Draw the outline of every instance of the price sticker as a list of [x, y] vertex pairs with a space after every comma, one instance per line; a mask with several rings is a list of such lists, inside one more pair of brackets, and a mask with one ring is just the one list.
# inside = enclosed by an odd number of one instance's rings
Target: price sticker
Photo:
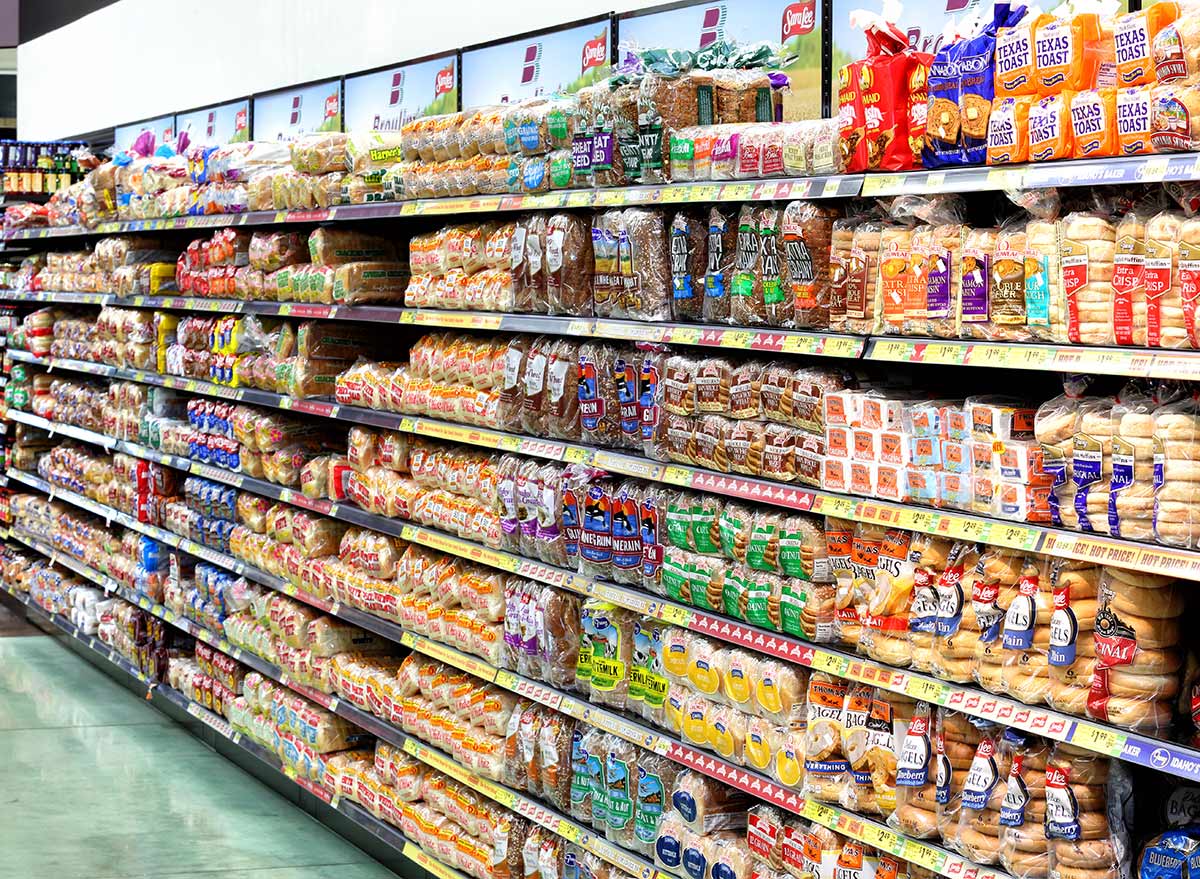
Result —
[[844, 338], [826, 338], [818, 353], [824, 356], [847, 358], [858, 358], [863, 350], [864, 339]]
[[585, 207], [589, 206], [593, 203], [594, 193], [586, 190], [581, 192], [570, 192], [567, 196], [566, 206], [573, 208]]
[[782, 345], [782, 353], [791, 354], [817, 354], [820, 342], [817, 337], [794, 334], [789, 334], [784, 337]]
[[560, 836], [574, 843], [578, 843], [582, 835], [580, 831], [579, 827], [564, 819], [558, 819], [556, 833]]
[[517, 675], [509, 671], [501, 670], [496, 673], [494, 683], [505, 689], [515, 691], [519, 685], [520, 681]]
[[814, 669], [832, 674], [839, 677], [844, 675], [849, 663], [848, 658], [824, 651], [818, 650], [813, 652], [811, 665]]
[[802, 811], [803, 816], [824, 826], [832, 828], [836, 826], [838, 817], [838, 810], [828, 805], [807, 799]]
[[667, 466], [664, 471], [663, 477], [663, 481], [676, 485], [690, 485], [692, 482], [692, 472], [687, 468], [676, 466]]
[[659, 607], [658, 614], [659, 618], [671, 624], [683, 627], [687, 627], [691, 625], [695, 616], [694, 612], [687, 608], [678, 605], [670, 604], [665, 604]]
[[905, 840], [900, 856], [909, 861], [936, 872], [940, 872], [946, 860], [946, 855], [928, 846], [912, 840]]
[[996, 189], [1005, 189], [1022, 188], [1023, 176], [1022, 172], [1016, 169], [1004, 168], [993, 168], [988, 170], [986, 180], [987, 188]]
[[678, 344], [691, 345], [698, 345], [701, 335], [701, 331], [699, 328], [685, 327], [676, 327], [671, 329], [664, 341]]
[[1137, 169], [1137, 175], [1140, 180], [1146, 182], [1160, 182], [1165, 179], [1169, 165], [1169, 160], [1165, 157], [1146, 159], [1142, 165]]
[[915, 699], [941, 705], [945, 704], [949, 696], [950, 688], [944, 684], [926, 679], [909, 677], [905, 682], [905, 694]]
[[874, 196], [892, 194], [902, 191], [904, 187], [905, 176], [898, 174], [873, 174], [866, 177], [863, 182], [861, 192], [862, 196]]
[[1070, 742], [1085, 748], [1114, 757], [1120, 757], [1127, 740], [1127, 735], [1085, 723], [1077, 723], [1075, 730], [1071, 737]]

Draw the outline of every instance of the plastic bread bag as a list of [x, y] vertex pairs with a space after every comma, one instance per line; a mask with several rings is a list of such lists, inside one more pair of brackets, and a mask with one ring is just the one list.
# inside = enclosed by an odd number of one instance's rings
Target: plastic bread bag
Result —
[[1045, 831], [1046, 809], [1046, 767], [1050, 752], [1050, 744], [1044, 740], [1014, 729], [1007, 729], [1001, 738], [1000, 751], [1009, 768], [999, 809], [999, 863], [1012, 875], [1021, 879], [1042, 879], [1049, 875], [1049, 857]]
[[1177, 584], [1164, 576], [1143, 575], [1116, 568], [1105, 568], [1100, 581], [1100, 608], [1097, 614], [1094, 635], [1097, 660], [1087, 704], [1088, 716], [1124, 727], [1160, 736], [1171, 724], [1173, 702], [1181, 689], [1184, 637], [1178, 619], [1184, 608], [1184, 597]]
[[561, 439], [576, 440], [581, 438], [579, 414], [579, 367], [578, 344], [567, 339], [555, 340], [551, 347], [546, 367], [546, 395], [547, 399], [546, 422], [546, 432], [549, 436]]
[[500, 390], [499, 404], [497, 412], [497, 426], [504, 430], [520, 433], [522, 426], [522, 417], [525, 395], [525, 375], [529, 355], [533, 342], [532, 336], [516, 335], [510, 340], [504, 356], [504, 380]]
[[546, 283], [545, 261], [546, 239], [546, 219], [544, 214], [532, 214], [517, 224], [513, 238], [510, 265], [514, 280], [515, 300], [515, 311], [545, 313], [548, 305]]
[[881, 543], [873, 579], [874, 589], [869, 596], [860, 643], [869, 657], [899, 667], [907, 666], [911, 662], [912, 650], [909, 634], [910, 610], [916, 578], [915, 571], [921, 553], [911, 545], [913, 535], [909, 532], [894, 528], [887, 531]]
[[707, 323], [725, 323], [731, 320], [732, 290], [738, 256], [739, 226], [738, 217], [730, 210], [724, 210], [715, 206], [709, 211], [706, 270], [704, 280], [703, 320]]
[[805, 748], [805, 775], [803, 792], [805, 796], [826, 802], [838, 803], [849, 778], [850, 766], [842, 750], [843, 713], [847, 688], [847, 681], [822, 673], [814, 673], [809, 679], [807, 703], [807, 728]]
[[620, 446], [620, 402], [612, 365], [617, 358], [617, 348], [602, 342], [588, 342], [580, 345], [579, 352], [578, 400], [582, 439], [591, 444], [606, 447]]
[[671, 320], [673, 299], [665, 218], [662, 211], [628, 207], [623, 213], [618, 231], [618, 264], [622, 285], [622, 300], [625, 313], [633, 320], [658, 321]]
[[547, 366], [553, 339], [547, 336], [536, 336], [530, 342], [525, 357], [523, 372], [520, 381], [524, 384], [519, 417], [519, 431], [534, 436], [546, 436], [547, 418], [549, 403], [549, 390], [547, 382]]
[[[844, 257], [845, 289], [845, 311], [846, 317], [843, 331], [860, 334], [866, 334], [876, 331], [877, 294], [879, 283], [879, 260], [883, 229], [879, 221], [865, 220], [855, 224], [848, 253]], [[837, 247], [837, 237], [835, 229], [834, 246]]]
[[1068, 339], [1076, 343], [1108, 345], [1113, 344], [1112, 305], [1112, 285], [1117, 231], [1107, 217], [1089, 213], [1071, 213], [1060, 221], [1062, 281], [1066, 306]]
[[1024, 561], [1016, 587], [1016, 594], [1012, 596], [1006, 610], [1002, 629], [1001, 642], [1003, 666], [1003, 691], [1030, 705], [1044, 702], [1050, 684], [1047, 652], [1049, 643], [1051, 615], [1053, 609], [1052, 596], [1048, 589], [1046, 559], [1036, 556], [1027, 556]]
[[395, 260], [397, 256], [395, 246], [385, 238], [349, 229], [341, 229], [333, 227], [322, 227], [313, 231], [308, 239], [308, 250], [311, 262], [320, 265], [336, 265], [358, 261]]
[[1132, 781], [1123, 763], [1063, 743], [1056, 743], [1045, 766], [1045, 796], [1046, 806], [1045, 833], [1048, 844], [1051, 875], [1061, 875], [1070, 870], [1099, 871], [1108, 876], [1127, 877], [1130, 858], [1128, 820], [1131, 815]]
[[594, 263], [590, 230], [586, 221], [573, 214], [560, 213], [552, 215], [547, 222], [545, 252], [548, 313], [578, 316], [589, 316], [593, 313], [592, 298], [592, 275]]
[[1087, 376], [1066, 376], [1063, 383], [1064, 393], [1042, 404], [1035, 415], [1034, 434], [1042, 449], [1043, 469], [1052, 479], [1049, 501], [1052, 523], [1059, 526], [1063, 524], [1063, 502], [1072, 483], [1071, 462], [1074, 451], [1074, 440], [1079, 420], [1079, 402], [1083, 397], [1090, 382]]
[[1114, 399], [1110, 397], [1088, 397], [1078, 407], [1079, 419], [1073, 441], [1071, 479], [1074, 489], [1073, 510], [1078, 529], [1090, 533], [1108, 533], [1109, 486], [1112, 474], [1112, 411]]
[[707, 231], [706, 218], [697, 212], [681, 211], [674, 214], [671, 220], [669, 247], [673, 301], [673, 318], [678, 321], [697, 322], [703, 318], [704, 296], [704, 281], [707, 262]]
[[609, 210], [594, 215], [591, 228], [593, 261], [592, 290], [593, 306], [596, 317], [627, 318], [624, 305], [624, 294], [618, 255], [618, 234], [623, 219], [620, 210]]
[[944, 842], [948, 847], [957, 848], [958, 821], [962, 803], [962, 792], [982, 735], [974, 720], [960, 713], [943, 708], [938, 710], [935, 752], [936, 780], [936, 824]]
[[1185, 273], [1180, 261], [1185, 250], [1192, 251], [1190, 243], [1186, 249], [1182, 244], [1181, 235], [1185, 222], [1183, 217], [1174, 212], [1164, 212], [1156, 215], [1145, 224], [1145, 260], [1143, 276], [1146, 292], [1146, 313], [1148, 342], [1151, 347], [1178, 348], [1195, 348], [1188, 331], [1188, 324], [1182, 292]]
[[1087, 563], [1072, 562], [1059, 558], [1051, 558], [1046, 587], [1052, 593], [1054, 609], [1050, 622], [1048, 661], [1051, 682], [1045, 698], [1051, 708], [1082, 716], [1092, 687], [1093, 673], [1098, 663], [1094, 632], [1097, 618], [1099, 569]]
[[685, 828], [695, 834], [703, 835], [722, 830], [744, 830], [749, 802], [745, 794], [721, 782], [692, 770], [685, 769], [676, 776], [675, 783], [670, 793], [670, 804], [683, 821]]
[[1003, 622], [1014, 598], [1025, 561], [1022, 553], [987, 546], [981, 553], [973, 571], [964, 582], [964, 589], [969, 584], [971, 592], [970, 598], [978, 640], [975, 650], [974, 679], [980, 686], [992, 693], [1005, 693], [1005, 658], [1002, 643]]
[[625, 707], [629, 681], [628, 675], [633, 656], [633, 632], [636, 620], [634, 614], [604, 602], [589, 600], [584, 605], [590, 613], [590, 623], [587, 631], [592, 674], [589, 683], [590, 693], [589, 698], [594, 703], [621, 709]]
[[248, 252], [250, 267], [265, 272], [273, 272], [290, 265], [307, 262], [308, 246], [303, 235], [293, 232], [271, 232], [259, 233], [255, 232], [251, 239]]
[[937, 836], [937, 765], [935, 748], [937, 737], [935, 709], [927, 702], [918, 702], [899, 745], [895, 782], [895, 811], [887, 818], [888, 825], [909, 836], [919, 839], [928, 839]]
[[778, 211], [772, 208], [757, 209], [750, 204], [741, 208], [738, 220], [737, 244], [732, 285], [730, 289], [731, 323], [742, 325], [760, 325], [768, 323], [768, 304], [778, 310], [782, 305], [791, 306], [789, 291], [784, 289], [782, 274], [783, 267], [780, 257]]
[[968, 598], [968, 590], [975, 577], [968, 578], [968, 572], [973, 572], [978, 560], [978, 547], [971, 543], [957, 542], [948, 554], [946, 568], [939, 574], [935, 587], [938, 598], [937, 618], [933, 643], [932, 672], [944, 680], [968, 682], [973, 680], [976, 668], [976, 654], [979, 638], [973, 603]]
[[634, 813], [637, 796], [639, 749], [636, 745], [615, 736], [610, 736], [608, 752], [605, 760], [604, 775], [606, 798], [606, 820], [605, 835], [608, 840], [625, 848], [632, 848], [636, 842]]
[[1008, 778], [1011, 764], [1011, 752], [1002, 745], [1004, 732], [999, 726], [987, 726], [981, 730], [982, 734], [964, 781], [955, 837], [959, 851], [976, 863], [994, 864], [999, 862], [1000, 809], [1006, 795]]
[[664, 722], [664, 706], [669, 686], [662, 664], [662, 643], [665, 626], [646, 616], [635, 623], [634, 636], [633, 663], [629, 675], [630, 680], [627, 698], [629, 710], [660, 725]]
[[788, 204], [783, 214], [781, 230], [783, 252], [794, 309], [793, 326], [807, 329], [826, 329], [829, 325], [829, 306], [831, 275], [830, 257], [833, 240], [833, 227], [838, 211], [812, 202], [796, 201]]

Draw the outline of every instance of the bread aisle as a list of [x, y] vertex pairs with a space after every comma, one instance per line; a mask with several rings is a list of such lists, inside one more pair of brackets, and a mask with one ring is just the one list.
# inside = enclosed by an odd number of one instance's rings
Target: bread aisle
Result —
[[[44, 196], [4, 205], [5, 244], [25, 254], [0, 269], [5, 351], [0, 588], [32, 618], [230, 754], [255, 765], [321, 820], [353, 831], [399, 875], [468, 879], [1185, 879], [1200, 860], [1200, 650], [1193, 639], [1200, 574], [1200, 127], [1199, 8], [1190, 1], [1130, 10], [1077, 0], [1048, 11], [1003, 3], [939, 23], [940, 39], [922, 39], [909, 20], [797, 2], [775, 11], [786, 45], [739, 39], [745, 12], [724, 9], [699, 50], [654, 45], [692, 6], [597, 18], [557, 90], [528, 83], [558, 77], [555, 43], [575, 28], [303, 87], [189, 115], [113, 130], [113, 148], [0, 141], [8, 193], [44, 185]], [[843, 65], [815, 69], [816, 94], [803, 91], [804, 39], [830, 11], [856, 34], [828, 34]], [[484, 82], [474, 59], [497, 49], [524, 49], [526, 82]], [[391, 81], [391, 110], [358, 113], [363, 77]], [[61, 696], [72, 674], [57, 664], [42, 686]]]

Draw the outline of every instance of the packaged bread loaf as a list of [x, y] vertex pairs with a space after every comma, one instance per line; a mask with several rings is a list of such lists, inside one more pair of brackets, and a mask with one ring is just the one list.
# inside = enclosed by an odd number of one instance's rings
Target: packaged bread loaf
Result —
[[1154, 531], [1157, 541], [1168, 545], [1192, 548], [1200, 541], [1200, 515], [1194, 509], [1195, 490], [1200, 478], [1200, 442], [1200, 408], [1193, 398], [1162, 406], [1154, 412], [1154, 433], [1153, 438], [1155, 501], [1154, 508]]
[[1025, 271], [1027, 324], [1032, 336], [1039, 340], [1061, 342], [1067, 341], [1065, 300], [1061, 273], [1057, 226], [1055, 222], [1044, 220], [1030, 220], [1026, 226], [1026, 260]]
[[1145, 230], [1147, 218], [1139, 211], [1129, 211], [1117, 223], [1111, 287], [1113, 340], [1115, 344], [1145, 346], [1147, 342], [1147, 321], [1145, 277]]
[[704, 293], [703, 316], [704, 322], [717, 323], [729, 322], [731, 318], [731, 299], [738, 257], [739, 225], [738, 213], [715, 206], [709, 211]]
[[836, 211], [812, 202], [797, 201], [789, 203], [783, 213], [781, 230], [782, 246], [788, 284], [793, 302], [793, 325], [800, 328], [823, 329], [829, 325], [830, 255], [833, 223], [837, 215]]
[[545, 262], [546, 240], [546, 218], [544, 214], [535, 213], [517, 223], [512, 242], [510, 269], [513, 275], [514, 284], [515, 310], [525, 312], [546, 313], [548, 304], [546, 286]]
[[620, 406], [618, 391], [611, 366], [616, 356], [616, 349], [608, 344], [598, 342], [582, 344], [579, 349], [578, 398], [582, 440], [593, 444], [603, 446], [616, 446], [620, 444]]
[[703, 317], [705, 275], [707, 263], [707, 219], [697, 212], [679, 211], [672, 218], [670, 232], [670, 253], [674, 319], [678, 321], [700, 321]]
[[622, 211], [610, 210], [594, 214], [591, 231], [594, 269], [592, 278], [593, 304], [596, 317], [627, 318], [624, 304], [624, 293], [618, 254], [619, 247], [618, 238], [622, 220]]
[[1025, 340], [1030, 338], [1027, 326], [1025, 255], [1027, 250], [1027, 236], [1024, 223], [1007, 223], [997, 233], [991, 265], [991, 286], [989, 308], [989, 324], [993, 338]]
[[1077, 715], [1084, 714], [1096, 661], [1096, 648], [1093, 636], [1098, 606], [1098, 589], [1100, 569], [1085, 562], [1074, 562], [1059, 558], [1051, 558], [1047, 587], [1051, 593], [1054, 610], [1051, 617], [1048, 653], [1050, 684], [1046, 697], [1047, 703], [1055, 709]]
[[878, 293], [877, 297], [875, 331], [888, 334], [901, 332], [904, 326], [906, 301], [911, 297], [909, 289], [912, 284], [911, 266], [913, 230], [909, 227], [896, 224], [888, 224], [883, 227], [880, 240]]
[[1095, 214], [1075, 213], [1069, 215], [1060, 222], [1061, 246], [1061, 267], [1067, 315], [1068, 339], [1073, 342], [1088, 344], [1112, 344], [1112, 282], [1117, 230], [1108, 219]]
[[1008, 873], [1020, 879], [1046, 879], [1049, 875], [1049, 856], [1045, 830], [1047, 802], [1046, 793], [1046, 765], [1050, 755], [1050, 744], [1044, 739], [1009, 728], [1001, 739], [1001, 751], [1006, 754], [1009, 768], [999, 812], [999, 862]]
[[590, 701], [623, 710], [629, 681], [628, 672], [632, 659], [635, 616], [630, 612], [607, 603], [590, 600], [584, 606], [591, 611], [591, 623], [587, 632], [592, 672], [590, 682]]
[[525, 393], [525, 374], [532, 337], [519, 335], [511, 339], [504, 355], [504, 375], [503, 384], [500, 390], [499, 405], [497, 411], [497, 424], [502, 429], [516, 432], [520, 432]]
[[997, 233], [995, 229], [975, 228], [965, 232], [962, 250], [960, 292], [958, 315], [959, 337], [982, 339], [989, 338], [992, 275], [991, 264], [994, 255]]
[[1099, 600], [1094, 632], [1097, 661], [1087, 702], [1087, 715], [1117, 725], [1152, 734], [1161, 734], [1171, 723], [1173, 703], [1181, 689], [1180, 676], [1183, 637], [1179, 619], [1184, 607], [1183, 594], [1172, 579], [1164, 576], [1143, 574], [1116, 568], [1106, 568], [1101, 578]]
[[664, 213], [662, 211], [642, 208], [629, 208], [624, 211], [620, 228], [618, 262], [623, 288], [623, 304], [625, 313], [634, 320], [657, 321], [670, 320], [673, 300]]
[[1200, 144], [1200, 124], [1196, 114], [1200, 107], [1200, 89], [1196, 88], [1195, 79], [1181, 79], [1166, 83], [1161, 82], [1152, 87], [1150, 98], [1150, 143], [1155, 152], [1194, 151]]
[[561, 439], [579, 439], [581, 435], [579, 415], [579, 346], [568, 339], [559, 339], [551, 345], [546, 366], [546, 429], [549, 436]]
[[[849, 253], [846, 259], [846, 278], [845, 289], [846, 317], [844, 331], [864, 335], [875, 331], [875, 321], [879, 280], [879, 256], [883, 229], [880, 223], [868, 220], [859, 223], [854, 229]], [[835, 234], [835, 248], [837, 243]]]
[[731, 303], [731, 319], [735, 324], [783, 326], [792, 323], [794, 303], [787, 282], [785, 259], [780, 240], [781, 226], [781, 212], [774, 207], [756, 208], [743, 207], [739, 220], [738, 249]]
[[590, 316], [592, 312], [592, 276], [594, 261], [590, 228], [585, 220], [574, 214], [560, 213], [550, 216], [546, 226], [545, 272], [546, 278], [548, 311], [552, 314], [563, 314], [575, 316]]
[[857, 222], [848, 218], [833, 222], [831, 234], [829, 266], [830, 275], [829, 300], [829, 328], [833, 331], [844, 331], [846, 323], [846, 302], [853, 237]]

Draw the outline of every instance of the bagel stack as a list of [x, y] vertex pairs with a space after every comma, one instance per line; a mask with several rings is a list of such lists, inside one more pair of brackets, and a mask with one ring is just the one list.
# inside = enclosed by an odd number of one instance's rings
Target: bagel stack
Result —
[[918, 703], [910, 697], [877, 689], [871, 719], [872, 736], [867, 755], [867, 761], [876, 798], [881, 814], [890, 817], [897, 808], [897, 790], [898, 756], [900, 737], [904, 735], [910, 724]]
[[1002, 635], [1004, 692], [1026, 704], [1037, 705], [1045, 702], [1050, 685], [1050, 677], [1047, 657], [1050, 638], [1050, 625], [1054, 599], [1048, 587], [1048, 558], [1041, 556], [1029, 556], [1025, 561], [1016, 589], [1016, 593], [1007, 608]]
[[1045, 472], [1053, 479], [1050, 495], [1050, 504], [1053, 524], [1073, 527], [1077, 521], [1074, 515], [1074, 485], [1072, 481], [1071, 464], [1079, 419], [1078, 398], [1069, 393], [1065, 393], [1042, 404], [1036, 413], [1034, 428], [1035, 437], [1042, 447]]
[[1154, 454], [1162, 460], [1161, 478], [1155, 492], [1154, 527], [1156, 539], [1165, 544], [1190, 548], [1200, 545], [1200, 508], [1195, 501], [1200, 491], [1200, 403], [1190, 399], [1160, 407], [1154, 414]]
[[1109, 759], [1070, 745], [1056, 743], [1047, 762], [1045, 777], [1046, 813], [1045, 830], [1048, 846], [1050, 874], [1058, 879], [1117, 879], [1122, 875], [1121, 864], [1125, 852], [1125, 840], [1113, 831], [1107, 816], [1108, 788], [1111, 767]]
[[935, 755], [937, 714], [928, 702], [917, 702], [899, 745], [895, 784], [895, 811], [888, 819], [889, 826], [911, 837], [927, 840], [938, 835], [937, 808], [937, 778], [938, 766]]
[[1068, 342], [1059, 251], [1057, 224], [1053, 221], [1031, 220], [1026, 227], [1026, 288], [1041, 293], [1047, 300], [1047, 314], [1043, 316], [1031, 311], [1029, 317], [1030, 330], [1038, 340], [1054, 342]]
[[1075, 488], [1074, 499], [1074, 511], [1078, 529], [1085, 532], [1109, 534], [1108, 518], [1109, 491], [1112, 469], [1112, 410], [1114, 401], [1110, 398], [1087, 398], [1080, 407], [1077, 429], [1073, 439], [1072, 466], [1072, 480]]
[[995, 864], [999, 862], [1000, 809], [1004, 800], [1011, 763], [1011, 751], [1002, 746], [1003, 730], [998, 724], [984, 727], [963, 787], [956, 837], [958, 851], [971, 860], [980, 864]]
[[1109, 345], [1113, 342], [1112, 319], [1112, 282], [1117, 230], [1108, 219], [1091, 213], [1071, 213], [1060, 222], [1061, 244], [1061, 269], [1067, 312], [1068, 339], [1072, 342], [1094, 345]]
[[1179, 246], [1181, 229], [1184, 222], [1182, 215], [1174, 212], [1162, 212], [1148, 221], [1145, 228], [1145, 260], [1144, 277], [1146, 288], [1147, 314], [1147, 342], [1150, 347], [1179, 348], [1193, 348], [1185, 326], [1182, 281], [1179, 269]]
[[968, 599], [975, 578], [974, 571], [979, 559], [978, 545], [958, 541], [950, 552], [946, 567], [939, 576], [936, 587], [938, 595], [938, 615], [933, 645], [932, 672], [944, 680], [961, 683], [973, 682], [980, 634], [973, 602]]
[[937, 829], [947, 847], [956, 848], [959, 829], [959, 818], [961, 810], [961, 795], [978, 746], [983, 737], [980, 731], [966, 715], [943, 708], [938, 711], [937, 766], [937, 779], [938, 789], [936, 816]]
[[1095, 642], [1092, 636], [1098, 608], [1098, 591], [1101, 569], [1090, 563], [1052, 557], [1045, 589], [1050, 592], [1053, 608], [1051, 617], [1048, 653], [1050, 684], [1046, 696], [1046, 703], [1058, 710], [1082, 716], [1085, 712], [1096, 660]]
[[1018, 879], [1047, 879], [1049, 872], [1049, 857], [1045, 832], [1046, 800], [1045, 796], [1046, 767], [1051, 751], [1050, 744], [1045, 740], [1010, 729], [1006, 732], [1005, 746], [1011, 748], [1010, 769], [1000, 810], [999, 861], [1006, 871]]
[[870, 658], [897, 667], [905, 667], [910, 664], [912, 647], [909, 638], [909, 611], [913, 595], [915, 559], [912, 549], [913, 534], [905, 529], [888, 529], [881, 546], [871, 592], [868, 598], [867, 612], [864, 617], [861, 643]]
[[838, 803], [850, 771], [850, 765], [843, 752], [843, 717], [847, 688], [847, 680], [824, 673], [814, 673], [809, 680], [806, 716], [807, 720], [805, 743], [805, 767], [803, 790], [804, 796], [831, 803]]
[[849, 763], [850, 773], [840, 793], [839, 801], [843, 807], [865, 814], [881, 814], [872, 781], [868, 760], [872, 731], [869, 721], [872, 715], [876, 689], [866, 684], [851, 682], [846, 690], [842, 719], [842, 752]]
[[1112, 410], [1112, 462], [1109, 501], [1109, 523], [1112, 536], [1138, 540], [1153, 540], [1154, 492], [1154, 406], [1150, 397], [1136, 388], [1126, 388]]
[[1147, 346], [1146, 292], [1144, 279], [1146, 218], [1136, 211], [1129, 211], [1117, 225], [1112, 287], [1113, 291], [1113, 320], [1114, 340], [1117, 345]]
[[937, 579], [947, 562], [948, 555], [954, 545], [951, 541], [930, 535], [916, 534], [912, 544], [912, 554], [915, 560], [913, 594], [910, 609], [909, 632], [911, 667], [917, 671], [932, 672], [933, 650], [937, 618], [938, 598], [936, 587]]
[[1100, 582], [1100, 608], [1096, 617], [1095, 640], [1097, 664], [1087, 705], [1088, 716], [1135, 730], [1154, 734], [1166, 730], [1171, 724], [1174, 702], [1181, 690], [1181, 670], [1184, 664], [1183, 636], [1180, 620], [1185, 604], [1185, 595], [1172, 578], [1107, 567]]
[[[1195, 282], [1200, 264], [1200, 219], [1193, 216], [1182, 223], [1179, 234], [1179, 266], [1181, 274], [1187, 279], [1184, 289], [1191, 287]], [[1184, 310], [1184, 326], [1187, 343], [1185, 347], [1200, 348], [1200, 328], [1197, 324], [1197, 316], [1194, 308]]]
[[997, 694], [1004, 692], [1004, 655], [1002, 647], [1002, 634], [1005, 615], [1016, 594], [1024, 563], [1023, 553], [990, 546], [980, 557], [975, 569], [975, 578], [971, 585], [972, 604], [980, 634], [976, 647], [974, 677], [984, 689]]

